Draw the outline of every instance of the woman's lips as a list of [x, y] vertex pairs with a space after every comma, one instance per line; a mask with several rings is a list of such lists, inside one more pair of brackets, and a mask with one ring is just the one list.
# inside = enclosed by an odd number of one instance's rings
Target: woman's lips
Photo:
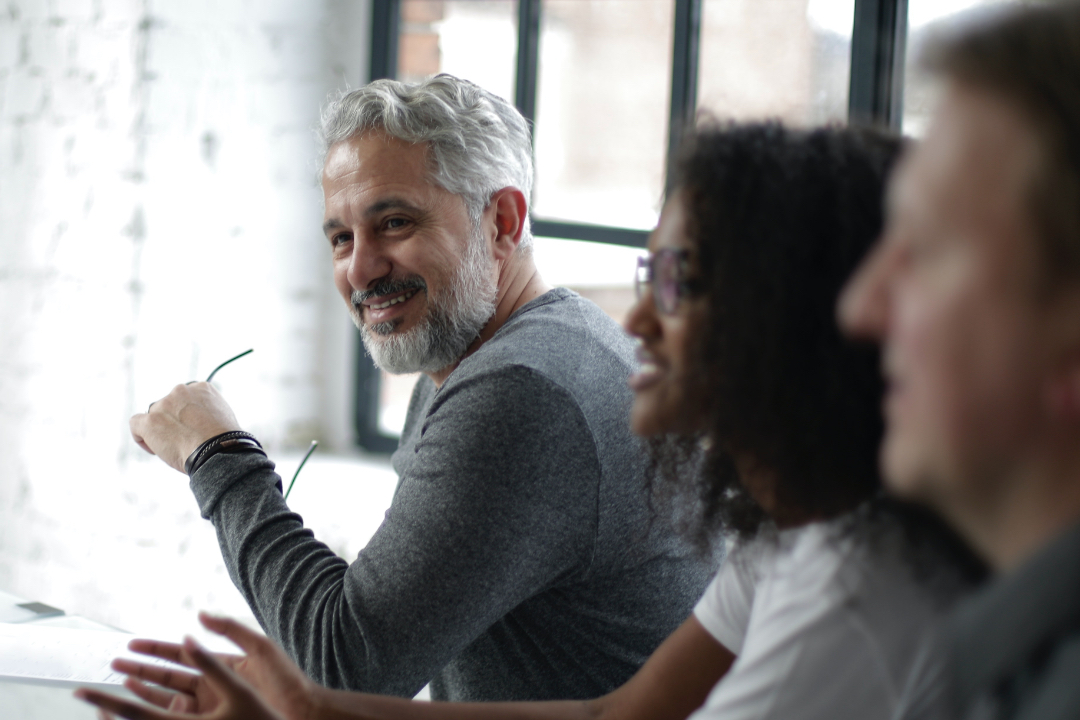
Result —
[[660, 367], [650, 356], [639, 355], [639, 365], [637, 370], [628, 378], [628, 384], [633, 391], [637, 392], [647, 388], [655, 384], [660, 381], [662, 374]]

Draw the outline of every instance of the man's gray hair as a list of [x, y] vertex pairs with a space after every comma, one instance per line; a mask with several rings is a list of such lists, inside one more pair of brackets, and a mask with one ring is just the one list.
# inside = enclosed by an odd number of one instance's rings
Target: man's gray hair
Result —
[[[433, 182], [448, 191], [462, 197], [470, 217], [476, 227], [494, 192], [508, 186], [516, 187], [524, 194], [527, 206], [531, 203], [533, 176], [530, 132], [524, 117], [508, 102], [470, 82], [446, 73], [417, 83], [381, 79], [331, 100], [322, 113], [321, 138], [323, 159], [334, 144], [369, 131], [378, 131], [406, 142], [428, 144]], [[531, 230], [527, 216], [523, 222], [520, 248], [531, 247]]]

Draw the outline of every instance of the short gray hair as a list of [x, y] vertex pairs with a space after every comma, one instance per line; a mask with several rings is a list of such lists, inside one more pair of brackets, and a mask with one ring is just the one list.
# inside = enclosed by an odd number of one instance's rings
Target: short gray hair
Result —
[[[517, 187], [525, 196], [527, 207], [531, 204], [533, 173], [530, 132], [524, 117], [508, 102], [470, 82], [447, 74], [441, 74], [417, 83], [381, 79], [332, 99], [323, 110], [320, 131], [322, 159], [334, 144], [370, 131], [377, 131], [409, 143], [427, 143], [432, 167], [432, 181], [446, 190], [462, 197], [473, 224], [477, 226], [494, 193], [507, 186]], [[527, 216], [523, 223], [520, 248], [531, 247], [531, 230]]]

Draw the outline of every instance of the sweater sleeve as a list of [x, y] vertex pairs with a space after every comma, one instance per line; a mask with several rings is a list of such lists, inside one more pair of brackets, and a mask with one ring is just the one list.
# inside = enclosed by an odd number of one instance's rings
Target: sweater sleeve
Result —
[[257, 455], [216, 455], [190, 481], [203, 515], [214, 523], [229, 573], [263, 627], [314, 680], [329, 687], [412, 696], [479, 634], [530, 596], [586, 572], [595, 542], [600, 467], [593, 440], [581, 411], [566, 392], [533, 370], [513, 365], [442, 388], [432, 404], [415, 447], [415, 458], [401, 479], [386, 520], [351, 566], [314, 538], [282, 500], [280, 480], [269, 461]]

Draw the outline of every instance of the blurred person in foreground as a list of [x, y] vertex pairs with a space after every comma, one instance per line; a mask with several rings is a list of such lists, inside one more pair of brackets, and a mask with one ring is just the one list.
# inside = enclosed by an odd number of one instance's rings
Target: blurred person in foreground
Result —
[[926, 138], [903, 163], [891, 188], [886, 233], [847, 290], [839, 309], [842, 322], [851, 334], [881, 340], [888, 391], [882, 463], [889, 487], [903, 497], [921, 500], [939, 511], [995, 570], [998, 579], [959, 611], [954, 626], [956, 693], [961, 716], [1052, 719], [1080, 717], [1080, 6], [1072, 3], [1028, 7], [985, 19], [932, 49], [925, 60], [946, 85]]
[[332, 718], [681, 719], [805, 718], [866, 720], [938, 716], [944, 704], [937, 620], [965, 586], [962, 549], [929, 514], [878, 497], [877, 451], [882, 430], [877, 352], [842, 339], [833, 314], [840, 288], [880, 231], [884, 176], [899, 146], [895, 139], [843, 129], [797, 132], [771, 125], [701, 127], [687, 144], [669, 182], [667, 200], [638, 281], [639, 297], [626, 326], [641, 342], [641, 370], [630, 380], [635, 394], [630, 420], [635, 433], [653, 438], [657, 506], [675, 515], [706, 545], [727, 531], [738, 532], [739, 542], [691, 616], [623, 687], [595, 700], [540, 703], [415, 703], [398, 699], [325, 690], [306, 680], [274, 644], [230, 620], [203, 616], [206, 626], [238, 642], [248, 656], [214, 658], [195, 646], [136, 641], [133, 649], [200, 668], [203, 676], [117, 660], [132, 692], [173, 714], [85, 689], [82, 697], [131, 718], [240, 717]]
[[209, 383], [182, 385], [130, 422], [138, 443], [188, 475], [202, 514], [214, 524], [229, 574], [266, 631], [312, 679], [326, 686], [412, 697], [429, 682], [434, 699], [495, 700], [595, 697], [622, 685], [688, 615], [716, 566], [663, 523], [649, 523], [645, 451], [624, 422], [632, 399], [626, 382], [634, 366], [634, 343], [596, 305], [571, 291], [547, 286], [534, 266], [527, 209], [533, 180], [529, 127], [513, 106], [467, 81], [444, 75], [415, 84], [379, 80], [332, 101], [323, 115], [325, 234], [331, 249], [335, 282], [377, 366], [391, 373], [421, 372], [392, 464], [400, 479], [384, 522], [351, 565], [315, 539], [283, 500], [279, 475], [253, 438], [240, 431], [231, 409]]

